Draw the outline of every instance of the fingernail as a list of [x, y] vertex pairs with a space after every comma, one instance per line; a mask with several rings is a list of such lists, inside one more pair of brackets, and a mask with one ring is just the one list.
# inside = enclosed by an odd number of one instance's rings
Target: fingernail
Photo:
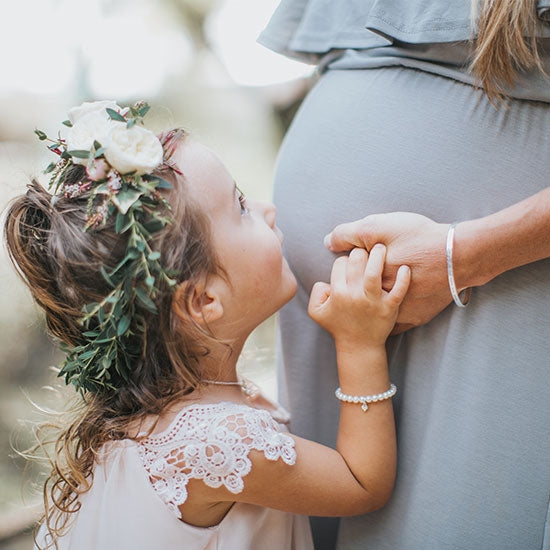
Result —
[[332, 249], [332, 242], [331, 244], [332, 238], [330, 233], [325, 236], [323, 241], [326, 248], [330, 250]]

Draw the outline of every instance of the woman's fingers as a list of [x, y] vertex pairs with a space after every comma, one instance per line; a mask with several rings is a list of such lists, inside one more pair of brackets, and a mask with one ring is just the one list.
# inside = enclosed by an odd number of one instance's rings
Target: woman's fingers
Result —
[[349, 250], [356, 247], [368, 249], [367, 242], [367, 236], [364, 230], [364, 220], [357, 220], [357, 221], [341, 224], [335, 227], [324, 239], [325, 246], [332, 252], [341, 252]]

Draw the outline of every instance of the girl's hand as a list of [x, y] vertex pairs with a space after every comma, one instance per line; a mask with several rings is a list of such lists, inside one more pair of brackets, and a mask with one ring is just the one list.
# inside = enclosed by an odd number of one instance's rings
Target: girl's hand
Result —
[[[448, 224], [438, 223], [422, 215], [404, 212], [371, 215], [357, 221], [339, 225], [326, 237], [325, 244], [332, 252], [341, 252], [356, 247], [363, 247], [370, 251], [376, 243], [384, 243], [387, 248], [387, 258], [382, 277], [382, 287], [387, 290], [392, 289], [400, 265], [407, 264], [413, 273], [410, 288], [400, 308], [393, 334], [427, 323], [452, 302], [447, 280], [445, 247]], [[468, 286], [460, 283], [465, 279], [460, 269], [460, 261], [455, 264], [455, 279], [460, 290]]]
[[349, 255], [340, 257], [335, 260], [332, 271], [330, 284], [319, 282], [314, 285], [311, 293], [308, 311], [312, 319], [332, 334], [338, 348], [351, 349], [356, 346], [383, 346], [387, 337], [395, 325], [400, 305], [404, 298], [408, 288], [410, 279], [410, 269], [403, 265], [398, 270], [393, 288], [387, 291], [382, 288], [382, 276], [386, 255], [386, 247], [379, 243], [368, 253], [364, 248], [354, 248]]

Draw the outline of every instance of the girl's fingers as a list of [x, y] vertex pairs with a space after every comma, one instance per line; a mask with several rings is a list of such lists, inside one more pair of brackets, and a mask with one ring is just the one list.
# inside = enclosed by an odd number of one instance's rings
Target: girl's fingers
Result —
[[364, 274], [369, 254], [365, 249], [359, 248], [353, 248], [349, 255], [346, 270], [346, 280], [348, 285], [357, 288], [361, 289]]
[[411, 276], [410, 268], [406, 265], [402, 265], [398, 270], [395, 283], [388, 296], [397, 306], [401, 304], [406, 294], [410, 284]]
[[332, 288], [335, 292], [342, 293], [346, 290], [346, 273], [347, 269], [348, 257], [346, 256], [342, 256], [337, 258], [334, 262], [333, 267], [331, 273], [330, 284]]
[[331, 288], [329, 284], [322, 282], [318, 282], [314, 284], [311, 292], [310, 297], [308, 308], [308, 312], [313, 318], [319, 310], [323, 306], [330, 296], [330, 290]]
[[364, 289], [366, 294], [375, 297], [381, 295], [382, 289], [382, 274], [384, 266], [386, 254], [386, 247], [381, 244], [376, 244], [372, 249], [369, 255], [369, 259], [364, 272]]

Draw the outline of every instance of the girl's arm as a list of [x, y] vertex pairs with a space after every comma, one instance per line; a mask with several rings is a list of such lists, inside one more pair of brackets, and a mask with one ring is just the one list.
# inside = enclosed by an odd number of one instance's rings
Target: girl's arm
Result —
[[[391, 399], [369, 404], [367, 411], [363, 411], [360, 404], [342, 403], [337, 446], [336, 450], [295, 436], [296, 464], [287, 466], [282, 460], [270, 461], [261, 452], [252, 451], [249, 456], [252, 462], [251, 472], [244, 477], [244, 489], [237, 495], [223, 488], [211, 489], [199, 481], [189, 486], [189, 495], [215, 506], [237, 501], [260, 505], [300, 514], [335, 516], [360, 514], [377, 509], [386, 503], [393, 489], [396, 461], [396, 448], [393, 412]], [[393, 289], [388, 293], [381, 288], [381, 277], [385, 256], [385, 246], [378, 245], [368, 254], [364, 249], [354, 249], [348, 257], [340, 257], [335, 262], [331, 277], [331, 284], [317, 283], [312, 292], [309, 309], [312, 318], [334, 335], [336, 346], [340, 384], [343, 393], [355, 395], [370, 395], [385, 392], [390, 386], [385, 348], [385, 341], [395, 322], [399, 306], [407, 290], [409, 279], [409, 271], [405, 266], [399, 273]], [[184, 519], [193, 506], [189, 503], [182, 511]]]
[[[445, 255], [445, 247], [448, 223], [437, 223], [427, 217], [411, 213], [395, 212], [393, 213], [371, 215], [357, 221], [337, 226], [326, 238], [326, 245], [335, 253], [359, 246], [369, 249], [377, 242], [384, 243], [388, 248], [386, 265], [383, 277], [383, 288], [391, 288], [399, 266], [404, 263], [410, 266], [412, 275], [411, 285], [400, 309], [396, 332], [427, 323], [452, 301], [448, 285]], [[453, 256], [454, 275], [458, 289], [483, 285], [504, 272], [526, 264], [550, 257], [550, 188], [546, 188], [533, 196], [486, 217], [459, 223], [456, 228]]]

